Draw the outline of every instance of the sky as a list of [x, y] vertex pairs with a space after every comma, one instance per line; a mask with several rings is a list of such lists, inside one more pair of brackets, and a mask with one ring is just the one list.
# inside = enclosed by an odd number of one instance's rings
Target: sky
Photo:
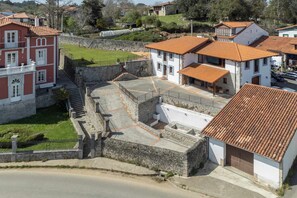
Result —
[[[143, 3], [147, 5], [153, 5], [157, 2], [167, 2], [171, 0], [134, 0], [132, 1], [136, 4], [139, 3]], [[80, 4], [82, 1], [83, 0], [73, 0], [73, 2]], [[13, 2], [22, 2], [22, 0], [10, 0]], [[40, 0], [41, 2], [46, 0]]]

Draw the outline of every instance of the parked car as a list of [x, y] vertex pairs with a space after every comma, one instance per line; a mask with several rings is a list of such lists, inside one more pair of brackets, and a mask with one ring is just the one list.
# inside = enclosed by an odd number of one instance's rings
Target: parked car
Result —
[[279, 82], [285, 82], [285, 81], [284, 77], [280, 76], [282, 75], [277, 73], [273, 71], [271, 73], [271, 77], [278, 81]]
[[297, 74], [290, 72], [285, 72], [287, 73], [283, 73], [282, 76], [282, 77], [293, 80], [297, 80]]
[[289, 92], [296, 92], [296, 90], [291, 88], [285, 87], [284, 87], [281, 89]]

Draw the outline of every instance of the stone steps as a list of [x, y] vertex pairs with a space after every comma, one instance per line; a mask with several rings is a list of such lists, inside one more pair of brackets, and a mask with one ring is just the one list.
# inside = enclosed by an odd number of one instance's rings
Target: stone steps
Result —
[[70, 99], [69, 97], [70, 101], [72, 107], [76, 113], [77, 118], [78, 117], [81, 117], [85, 115], [85, 112], [83, 102], [78, 88], [70, 88], [69, 90], [68, 88]]

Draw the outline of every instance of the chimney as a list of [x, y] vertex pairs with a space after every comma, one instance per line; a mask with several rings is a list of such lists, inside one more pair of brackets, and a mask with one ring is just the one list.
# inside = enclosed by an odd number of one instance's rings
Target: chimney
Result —
[[35, 17], [34, 24], [35, 26], [39, 26], [39, 19], [36, 15]]

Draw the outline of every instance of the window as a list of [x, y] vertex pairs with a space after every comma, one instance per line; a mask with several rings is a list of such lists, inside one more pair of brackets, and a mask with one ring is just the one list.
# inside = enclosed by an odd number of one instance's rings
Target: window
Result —
[[161, 57], [161, 51], [158, 50], [158, 57]]
[[21, 84], [19, 79], [14, 79], [11, 84], [11, 101], [13, 102], [21, 100]]
[[226, 84], [227, 84], [227, 78], [223, 78], [223, 83]]
[[173, 74], [174, 70], [173, 66], [169, 66], [169, 73], [172, 75], [174, 75], [174, 72]]
[[36, 76], [37, 80], [37, 83], [42, 83], [46, 82], [46, 70], [40, 70], [38, 71], [37, 72], [37, 78]]
[[161, 71], [161, 64], [159, 63], [157, 63], [157, 70]]
[[203, 63], [203, 55], [200, 55], [199, 53], [198, 58], [198, 63]]
[[37, 49], [36, 52], [36, 64], [39, 65], [46, 65], [47, 63], [47, 56], [46, 54], [47, 50], [45, 49]]
[[206, 58], [206, 62], [214, 65], [220, 65], [220, 59], [218, 58], [207, 56]]
[[295, 39], [297, 36], [297, 34], [294, 34]]
[[36, 41], [36, 46], [46, 46], [47, 45], [47, 41], [46, 38], [37, 38]]
[[245, 70], [249, 70], [250, 68], [250, 62], [248, 60], [245, 65]]
[[283, 37], [289, 37], [289, 35], [287, 34], [283, 34]]
[[254, 73], [260, 72], [259, 71], [259, 59], [258, 59], [254, 61]]
[[267, 65], [268, 61], [268, 58], [264, 58], [263, 60], [263, 64], [266, 65]]
[[167, 53], [165, 52], [163, 52], [163, 61], [167, 61]]
[[5, 53], [6, 55], [6, 60], [5, 58], [6, 64], [6, 66], [15, 67], [18, 65], [18, 52], [7, 52]]
[[172, 60], [173, 60], [173, 53], [170, 53], [169, 55], [169, 59]]
[[16, 48], [18, 44], [18, 35], [17, 31], [5, 31], [5, 48]]

